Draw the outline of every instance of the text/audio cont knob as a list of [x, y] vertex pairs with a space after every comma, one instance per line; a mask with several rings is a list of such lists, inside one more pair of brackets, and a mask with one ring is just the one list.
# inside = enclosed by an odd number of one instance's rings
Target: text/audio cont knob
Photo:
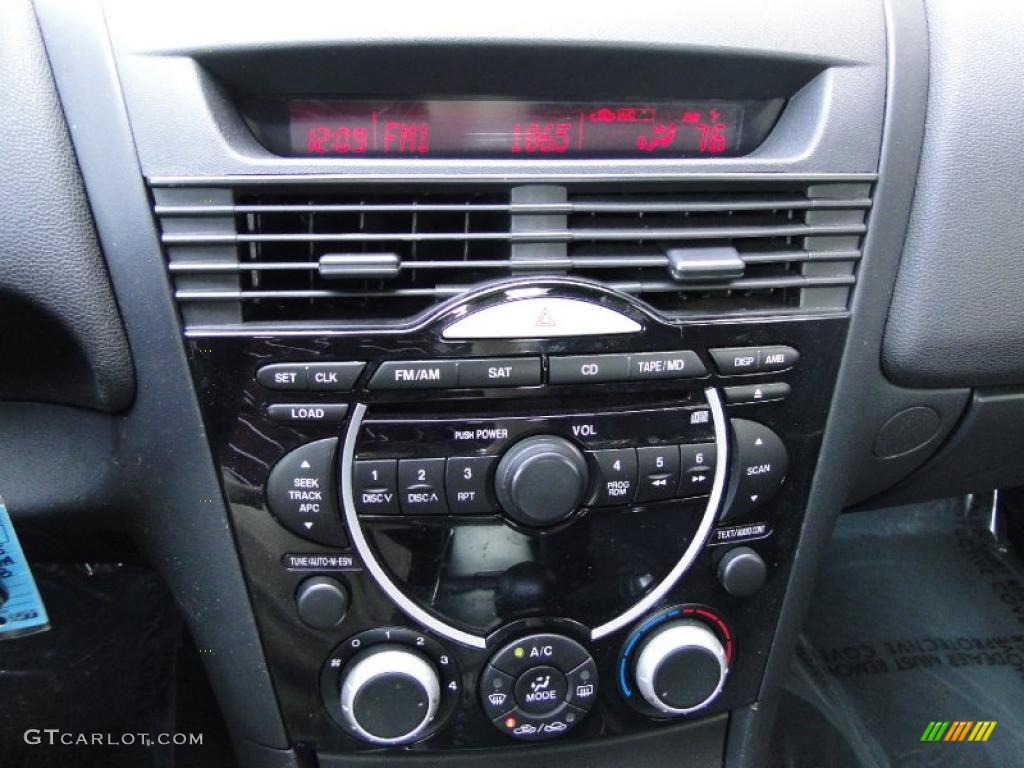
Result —
[[495, 477], [496, 494], [501, 507], [509, 517], [527, 526], [543, 526], [552, 525], [566, 519], [579, 508], [589, 483], [589, 474], [585, 457], [577, 447], [564, 438], [553, 436], [535, 436], [523, 440], [510, 448], [499, 462]]
[[399, 745], [414, 741], [427, 729], [437, 714], [441, 693], [440, 683], [436, 670], [423, 656], [412, 650], [396, 644], [383, 644], [371, 648], [356, 656], [350, 663], [343, 676], [340, 695], [342, 715], [355, 734], [367, 742], [383, 745]]
[[670, 622], [651, 633], [637, 654], [634, 674], [638, 690], [646, 702], [656, 710], [667, 715], [689, 714], [708, 705], [721, 691], [728, 669], [726, 653], [717, 635], [700, 621], [684, 619]]

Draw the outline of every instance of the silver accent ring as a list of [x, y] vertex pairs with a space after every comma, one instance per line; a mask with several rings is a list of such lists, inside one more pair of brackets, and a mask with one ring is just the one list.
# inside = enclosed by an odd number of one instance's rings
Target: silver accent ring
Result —
[[[461, 630], [441, 620], [410, 599], [391, 578], [377, 559], [364, 534], [355, 508], [352, 482], [355, 448], [359, 429], [367, 409], [364, 403], [355, 403], [352, 408], [350, 421], [345, 435], [340, 465], [343, 514], [355, 549], [367, 570], [379, 586], [400, 610], [429, 630], [440, 636], [472, 648], [486, 649], [486, 637]], [[619, 615], [591, 630], [591, 640], [599, 640], [641, 617], [666, 596], [697, 558], [717, 519], [723, 499], [729, 451], [725, 412], [717, 390], [709, 386], [705, 392], [713, 423], [716, 443], [716, 467], [711, 491], [702, 520], [692, 540], [677, 563], [663, 579], [637, 603]]]

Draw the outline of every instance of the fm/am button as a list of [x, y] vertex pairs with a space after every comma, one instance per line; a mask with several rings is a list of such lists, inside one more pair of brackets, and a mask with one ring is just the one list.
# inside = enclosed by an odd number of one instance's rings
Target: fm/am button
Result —
[[440, 360], [438, 361], [388, 361], [380, 365], [369, 382], [368, 388], [379, 390], [429, 389], [434, 388], [452, 388], [457, 386], [458, 376], [458, 366], [455, 360]]

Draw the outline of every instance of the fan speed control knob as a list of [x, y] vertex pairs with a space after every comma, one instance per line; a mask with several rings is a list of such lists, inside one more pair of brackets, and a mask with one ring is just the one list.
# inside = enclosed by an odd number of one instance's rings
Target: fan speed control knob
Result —
[[718, 696], [724, 684], [728, 670], [728, 663], [725, 650], [717, 635], [705, 624], [696, 620], [685, 619], [670, 622], [652, 632], [637, 652], [634, 673], [637, 688], [646, 702], [658, 712], [670, 716], [690, 714], [707, 706]]
[[430, 725], [437, 715], [441, 694], [441, 685], [435, 668], [424, 656], [404, 646], [392, 644], [384, 644], [367, 649], [352, 659], [342, 677], [340, 699], [342, 716], [355, 734], [365, 741], [380, 745], [401, 745], [416, 741]]

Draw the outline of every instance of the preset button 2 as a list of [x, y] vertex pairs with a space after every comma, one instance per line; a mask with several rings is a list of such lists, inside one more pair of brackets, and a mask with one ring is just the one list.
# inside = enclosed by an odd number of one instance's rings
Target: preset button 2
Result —
[[445, 491], [445, 458], [439, 458], [400, 460], [398, 464], [398, 480], [400, 491], [400, 500], [403, 513], [407, 515], [441, 515], [449, 513]]

